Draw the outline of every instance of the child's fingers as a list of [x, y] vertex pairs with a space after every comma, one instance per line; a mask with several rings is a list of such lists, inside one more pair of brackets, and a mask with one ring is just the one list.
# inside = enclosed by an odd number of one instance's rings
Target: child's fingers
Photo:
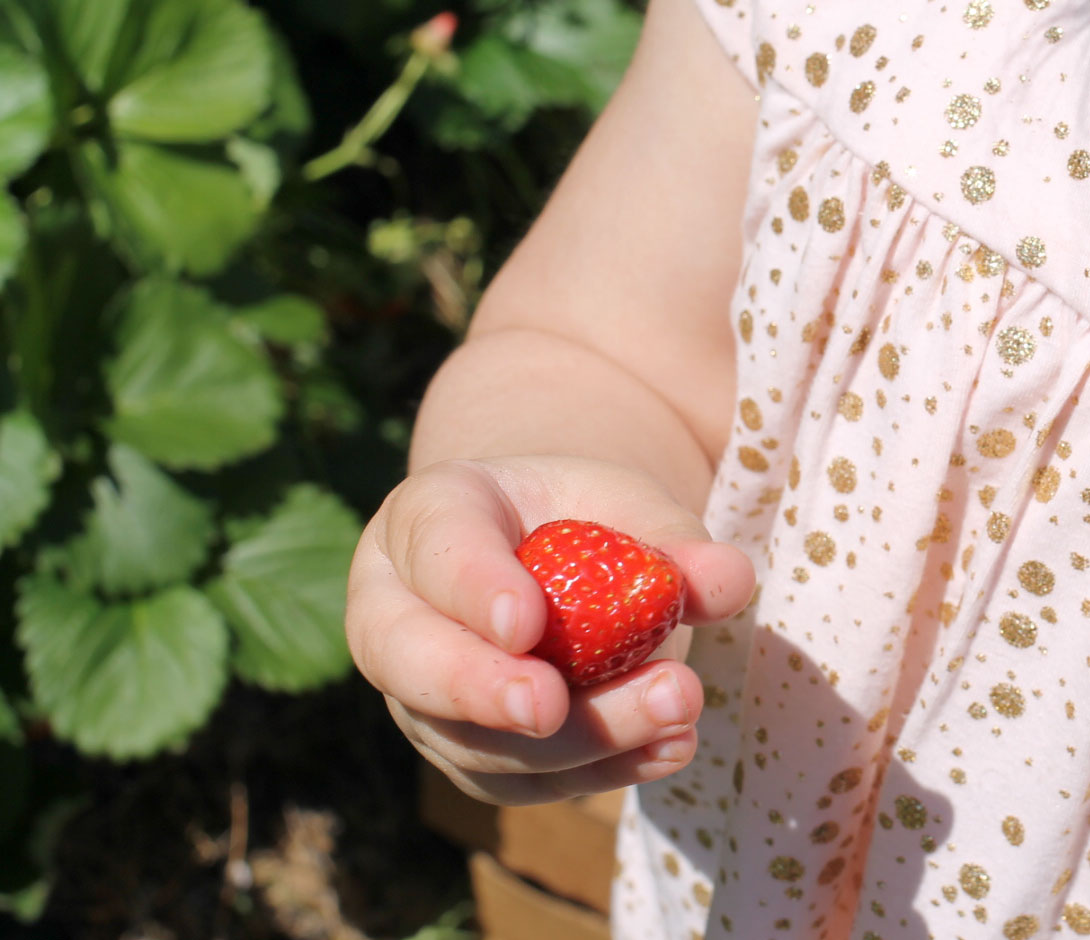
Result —
[[383, 598], [380, 608], [370, 607], [366, 613], [380, 628], [348, 630], [349, 644], [359, 670], [377, 689], [415, 711], [434, 718], [466, 722], [523, 735], [549, 735], [562, 725], [568, 709], [568, 691], [560, 675], [546, 662], [527, 655], [512, 656], [466, 628], [456, 624], [404, 588], [394, 572], [388, 571], [383, 589], [374, 583], [384, 575], [371, 571], [360, 586], [370, 598]]
[[695, 755], [698, 743], [696, 729], [690, 729], [676, 736], [656, 741], [642, 747], [564, 771], [538, 774], [488, 774], [463, 771], [437, 760], [437, 765], [464, 792], [483, 802], [507, 805], [519, 805], [545, 803], [593, 793], [603, 792], [663, 778], [685, 767]]
[[543, 593], [513, 553], [522, 533], [518, 513], [490, 475], [466, 462], [449, 462], [426, 469], [398, 488], [388, 502], [382, 523], [375, 529], [376, 544], [408, 589], [445, 615], [511, 652], [525, 652], [538, 642], [544, 624], [545, 612]]
[[680, 734], [693, 726], [703, 705], [703, 690], [699, 678], [690, 670], [674, 662], [659, 662], [602, 685], [572, 691], [570, 712], [562, 728], [544, 740], [493, 731], [473, 725], [446, 721], [418, 720], [413, 732], [416, 744], [464, 771], [494, 774], [539, 774], [567, 770], [651, 744], [655, 741]]
[[664, 540], [657, 543], [658, 547], [673, 558], [684, 573], [688, 590], [683, 618], [685, 622], [694, 625], [718, 621], [733, 615], [745, 607], [753, 594], [755, 583], [755, 573], [751, 562], [741, 551], [727, 544], [689, 538]]

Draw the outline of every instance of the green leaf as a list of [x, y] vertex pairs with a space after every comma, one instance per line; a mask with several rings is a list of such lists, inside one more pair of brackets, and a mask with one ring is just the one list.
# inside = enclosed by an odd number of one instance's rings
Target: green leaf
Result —
[[146, 271], [159, 269], [205, 277], [221, 270], [257, 227], [261, 205], [241, 172], [231, 163], [199, 151], [195, 152], [138, 143], [119, 143], [112, 160], [98, 142], [87, 142], [78, 153], [92, 196], [100, 202], [98, 218], [105, 220], [106, 233], [117, 249]]
[[35, 161], [46, 145], [52, 128], [52, 114], [47, 73], [35, 59], [10, 46], [0, 45], [0, 180], [13, 177], [27, 168]]
[[52, 577], [37, 575], [20, 583], [16, 639], [26, 654], [26, 664], [34, 700], [48, 717], [58, 738], [72, 742], [87, 755], [106, 755], [117, 760], [149, 756], [166, 746], [175, 745], [203, 723], [219, 700], [227, 678], [228, 633], [218, 612], [198, 590], [180, 585], [135, 602], [106, 605]]
[[281, 167], [279, 157], [273, 148], [246, 137], [234, 136], [227, 141], [225, 149], [227, 155], [240, 171], [251, 193], [258, 208], [262, 211], [266, 210], [272, 201], [281, 183]]
[[5, 190], [0, 189], [0, 288], [15, 271], [27, 240], [25, 222], [16, 202]]
[[93, 4], [84, 0], [50, 0], [56, 34], [66, 59], [75, 70], [86, 87], [96, 93], [101, 93], [107, 85], [111, 62], [115, 56], [119, 39], [126, 27], [131, 28], [133, 24], [132, 0], [94, 0]]
[[334, 496], [307, 485], [294, 486], [284, 501], [264, 523], [235, 542], [223, 558], [223, 574], [208, 586], [207, 594], [227, 618], [237, 638], [233, 667], [242, 678], [273, 690], [298, 691], [343, 676], [351, 664], [343, 630], [344, 603], [348, 568], [361, 529], [356, 517]]
[[114, 439], [171, 468], [211, 469], [263, 450], [274, 441], [282, 405], [277, 380], [263, 354], [231, 333], [227, 309], [216, 304], [205, 291], [165, 280], [149, 280], [137, 285], [124, 301], [117, 338], [118, 355], [106, 365], [106, 380], [114, 405], [114, 415], [107, 423], [107, 432]]
[[51, 449], [39, 424], [30, 414], [23, 412], [12, 412], [0, 418], [0, 550], [15, 544], [49, 503], [49, 485], [60, 473], [60, 460]]
[[165, 142], [209, 142], [221, 139], [254, 120], [269, 104], [272, 79], [271, 36], [259, 14], [236, 0], [159, 0], [148, 9], [140, 44], [119, 89], [107, 105], [112, 128], [119, 135]]
[[108, 458], [112, 476], [97, 477], [91, 487], [94, 504], [83, 533], [67, 547], [72, 573], [88, 587], [96, 586], [111, 595], [148, 590], [186, 580], [206, 560], [215, 529], [211, 508], [182, 488], [147, 459], [125, 445], [114, 444]]
[[238, 310], [234, 321], [245, 325], [266, 341], [287, 346], [322, 343], [326, 337], [326, 323], [321, 307], [309, 299], [299, 295], [282, 294]]
[[523, 42], [536, 53], [551, 60], [556, 66], [566, 66], [580, 86], [577, 99], [567, 102], [558, 99], [555, 103], [582, 103], [594, 113], [603, 108], [619, 82], [634, 52], [641, 28], [642, 16], [630, 6], [618, 0], [562, 0], [558, 2], [536, 5], [511, 18], [506, 33], [513, 40]]
[[247, 137], [281, 148], [295, 144], [310, 130], [312, 120], [309, 104], [300, 84], [290, 48], [280, 35], [270, 29], [272, 58], [272, 82], [269, 108], [246, 129]]

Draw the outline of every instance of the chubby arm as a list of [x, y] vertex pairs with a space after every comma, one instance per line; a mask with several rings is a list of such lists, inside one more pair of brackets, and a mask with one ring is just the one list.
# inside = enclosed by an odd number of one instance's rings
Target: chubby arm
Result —
[[694, 754], [702, 690], [697, 674], [679, 661], [659, 660], [590, 689], [569, 690], [554, 668], [529, 654], [546, 622], [543, 594], [512, 553], [521, 534], [552, 518], [585, 518], [616, 527], [663, 548], [680, 564], [690, 591], [684, 616], [689, 625], [718, 620], [743, 607], [753, 587], [752, 569], [739, 551], [711, 542], [699, 519], [718, 455], [726, 443], [734, 401], [733, 348], [727, 309], [739, 265], [741, 220], [755, 110], [752, 93], [720, 51], [690, 0], [652, 0], [643, 37], [623, 84], [579, 151], [542, 214], [486, 292], [466, 341], [445, 363], [429, 387], [415, 428], [408, 477], [391, 493], [362, 535], [349, 580], [347, 635], [356, 663], [365, 677], [384, 693], [394, 719], [417, 748], [467, 793], [493, 802], [537, 802], [655, 779], [682, 767]]
[[657, 477], [692, 511], [701, 509], [714, 465], [726, 443], [734, 401], [733, 342], [727, 310], [739, 269], [742, 214], [756, 114], [753, 91], [722, 53], [691, 0], [652, 0], [642, 41], [622, 85], [582, 146], [536, 223], [492, 283], [474, 317], [469, 338], [436, 377], [419, 416], [412, 455], [414, 468], [452, 456], [476, 457], [523, 453], [560, 453], [603, 458], [636, 467]]

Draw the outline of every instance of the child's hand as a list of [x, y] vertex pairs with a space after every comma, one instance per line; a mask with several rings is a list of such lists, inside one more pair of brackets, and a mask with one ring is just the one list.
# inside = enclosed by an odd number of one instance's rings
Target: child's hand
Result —
[[[392, 493], [363, 533], [350, 576], [347, 633], [356, 664], [385, 696], [396, 721], [418, 750], [469, 794], [485, 801], [507, 803], [541, 802], [657, 779], [686, 765], [697, 748], [694, 725], [703, 703], [701, 683], [689, 668], [674, 660], [649, 661], [623, 677], [589, 688], [570, 691], [554, 668], [527, 653], [541, 636], [545, 618], [544, 594], [513, 553], [523, 533], [552, 518], [587, 518], [619, 529], [666, 551], [684, 571], [689, 593], [684, 620], [691, 625], [729, 617], [746, 603], [754, 586], [752, 568], [740, 551], [711, 542], [699, 521], [650, 478], [611, 464], [575, 458], [533, 457], [441, 462], [412, 475]], [[683, 656], [688, 633], [680, 626], [663, 647], [668, 654]]]

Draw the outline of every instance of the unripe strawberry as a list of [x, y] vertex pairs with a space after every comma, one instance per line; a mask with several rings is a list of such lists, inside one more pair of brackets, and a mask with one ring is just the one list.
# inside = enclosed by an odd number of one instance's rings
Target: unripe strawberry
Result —
[[529, 534], [515, 550], [519, 559], [541, 585], [547, 600], [548, 616], [545, 634], [531, 653], [553, 664], [573, 687], [590, 685], [618, 676], [643, 662], [677, 626], [684, 605], [685, 583], [678, 566], [665, 554], [631, 537], [603, 525], [572, 520], [560, 520], [544, 524]]

